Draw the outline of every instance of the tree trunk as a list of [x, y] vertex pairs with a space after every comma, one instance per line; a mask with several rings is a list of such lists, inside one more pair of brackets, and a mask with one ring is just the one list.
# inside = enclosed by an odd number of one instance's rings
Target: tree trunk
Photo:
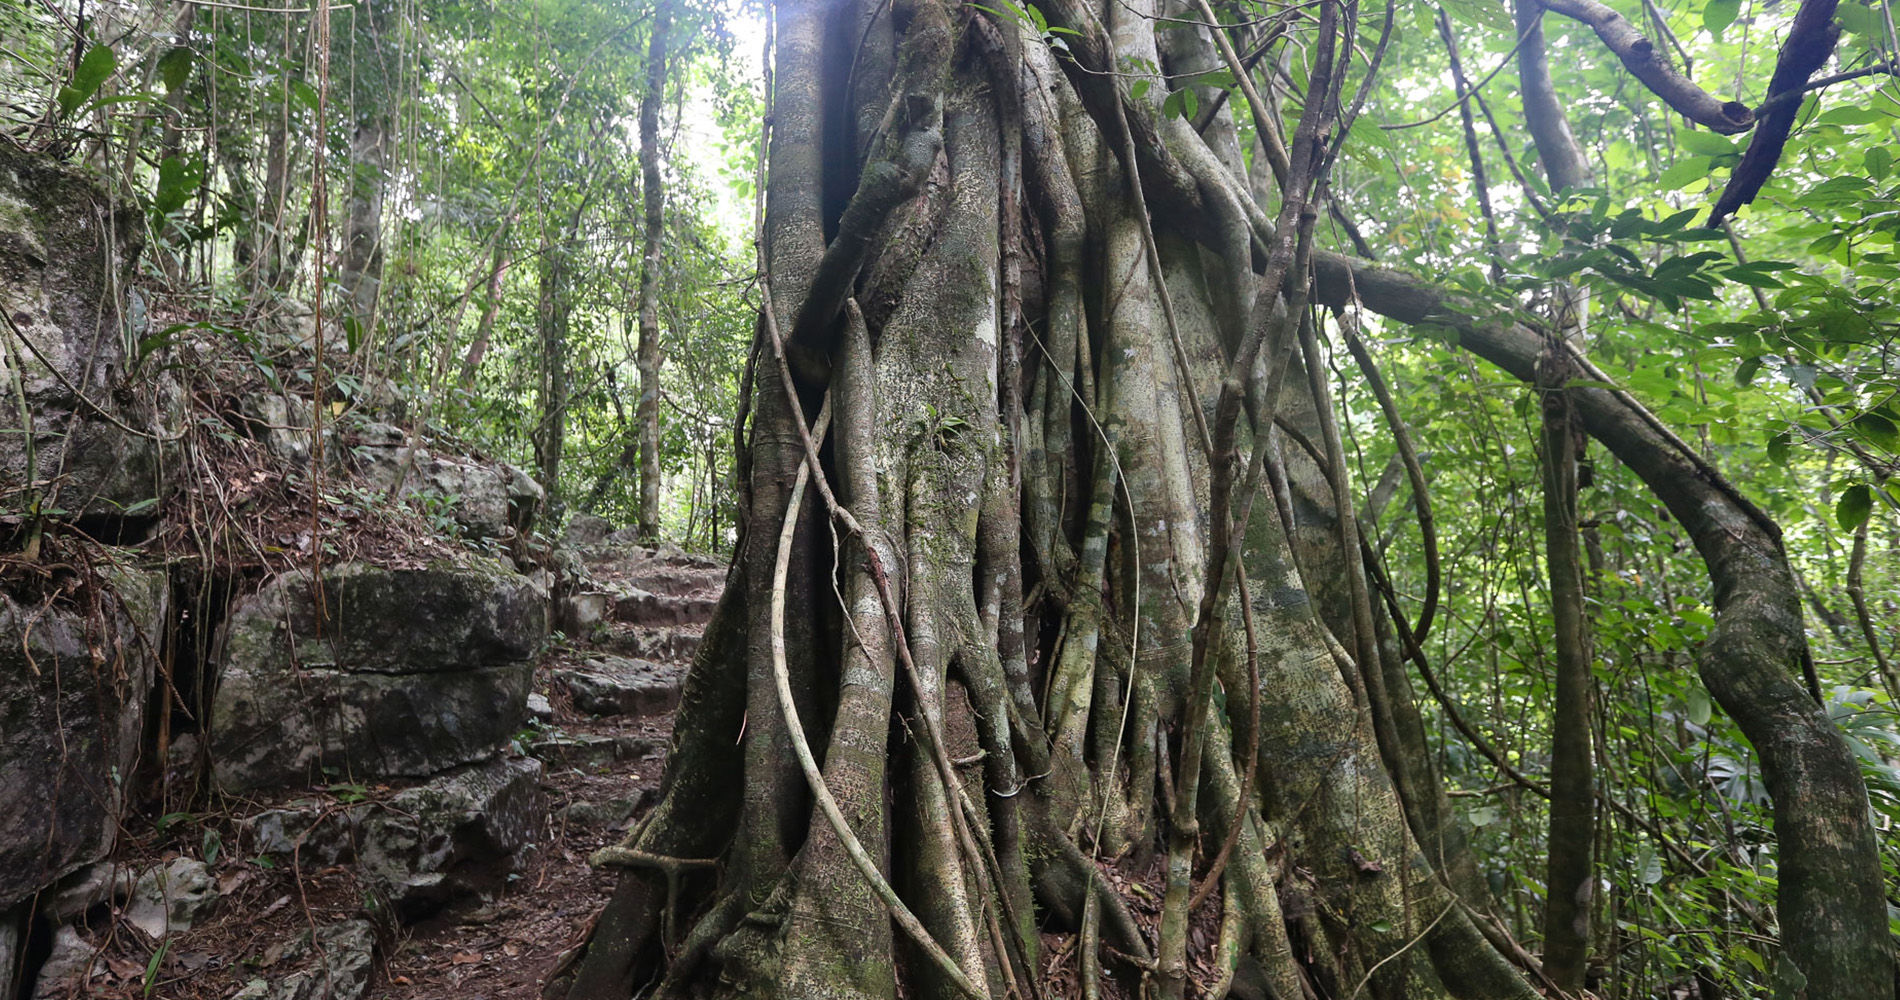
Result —
[[[1075, 934], [1065, 952], [1093, 997], [1099, 975], [1173, 995], [1518, 998], [1540, 995], [1480, 934], [1424, 850], [1460, 851], [1431, 769], [1405, 759], [1424, 742], [1403, 670], [1387, 671], [1352, 525], [1319, 534], [1293, 499], [1274, 425], [1333, 428], [1314, 301], [1342, 305], [1354, 279], [1365, 302], [1410, 322], [1442, 318], [1424, 286], [1312, 252], [1310, 197], [1326, 173], [1359, 37], [1351, 6], [1323, 0], [1310, 12], [1300, 128], [1278, 151], [1280, 217], [1271, 223], [1255, 200], [1227, 112], [1200, 129], [1161, 110], [1161, 78], [1220, 64], [1210, 36], [1151, 0], [1039, 3], [1066, 50], [1060, 63], [1035, 30], [942, 0], [784, 0], [776, 7], [759, 336], [742, 534], [722, 602], [689, 674], [660, 801], [647, 821], [594, 862], [624, 871], [590, 938], [549, 979], [549, 994], [574, 1000], [707, 994], [934, 998], [1028, 996], [1047, 968], [1041, 930]], [[1781, 670], [1802, 639], [1778, 603], [1786, 565], [1753, 523], [1717, 508], [1698, 472], [1651, 479], [1672, 460], [1624, 398], [1578, 389], [1581, 417], [1693, 524], [1715, 574], [1722, 622], [1704, 673], [1757, 744], [1776, 790], [1789, 951], [1810, 977], [1880, 995], [1861, 973], [1837, 982], [1814, 959], [1864, 962], [1880, 887], [1858, 774], [1837, 735]], [[1354, 508], [1334, 428], [1303, 486], [1349, 519]], [[1473, 323], [1465, 343], [1511, 368], [1517, 336]], [[1163, 899], [1157, 928], [1136, 917], [1131, 883]], [[1866, 880], [1817, 896], [1810, 864]], [[1829, 944], [1812, 911], [1856, 943]]]
[[536, 320], [540, 367], [537, 397], [539, 417], [531, 436], [540, 480], [548, 495], [551, 509], [559, 490], [559, 475], [565, 436], [569, 392], [567, 362], [570, 268], [565, 232], [561, 240], [544, 237], [539, 263], [539, 297]]
[[502, 301], [502, 286], [511, 263], [507, 252], [509, 232], [512, 227], [512, 218], [503, 218], [493, 238], [492, 257], [486, 283], [483, 308], [474, 337], [461, 365], [460, 383], [465, 390], [472, 390], [481, 365], [490, 344]]
[[1576, 439], [1573, 435], [1570, 399], [1564, 385], [1573, 375], [1567, 353], [1549, 353], [1539, 379], [1543, 418], [1544, 510], [1547, 570], [1554, 625], [1555, 672], [1550, 779], [1550, 799], [1543, 962], [1552, 981], [1567, 992], [1582, 989], [1591, 938], [1590, 926], [1596, 877], [1593, 850], [1595, 828], [1591, 709], [1594, 682], [1584, 604], [1582, 558], [1578, 528]]
[[636, 412], [639, 440], [639, 491], [638, 534], [642, 539], [657, 540], [659, 532], [660, 455], [659, 451], [662, 348], [658, 305], [664, 230], [665, 189], [662, 175], [659, 137], [660, 113], [664, 98], [672, 8], [670, 0], [658, 0], [651, 30], [646, 69], [646, 89], [641, 101], [639, 162], [641, 166], [644, 209], [643, 257], [638, 297], [639, 336], [636, 361], [640, 379], [639, 398]]
[[360, 326], [362, 340], [366, 343], [373, 327], [382, 283], [384, 254], [382, 239], [383, 206], [387, 174], [386, 163], [388, 135], [387, 122], [379, 116], [372, 115], [358, 122], [351, 144], [351, 181], [346, 235], [340, 280], [349, 314]]

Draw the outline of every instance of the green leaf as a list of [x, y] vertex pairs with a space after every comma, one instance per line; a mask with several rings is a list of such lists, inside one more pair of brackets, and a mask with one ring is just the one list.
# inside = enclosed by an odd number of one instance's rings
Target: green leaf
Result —
[[1846, 3], [1839, 6], [1835, 13], [1835, 19], [1847, 33], [1864, 36], [1878, 36], [1884, 33], [1884, 21], [1878, 12], [1868, 7], [1855, 3]]
[[319, 96], [316, 90], [307, 82], [300, 80], [293, 80], [290, 84], [292, 96], [313, 112], [319, 108]]
[[1808, 979], [1799, 967], [1787, 954], [1778, 955], [1775, 974], [1774, 993], [1775, 1000], [1799, 1000], [1804, 994]]
[[1836, 506], [1836, 518], [1841, 528], [1846, 531], [1855, 531], [1868, 520], [1872, 509], [1872, 495], [1870, 487], [1865, 484], [1856, 484], [1843, 492]]
[[1789, 456], [1790, 434], [1785, 431], [1772, 436], [1769, 440], [1767, 446], [1767, 451], [1770, 461], [1778, 465], [1786, 466]]
[[1853, 420], [1852, 427], [1880, 447], [1891, 450], [1900, 442], [1900, 434], [1893, 421], [1879, 413], [1867, 412], [1861, 414]]
[[69, 84], [60, 88], [57, 98], [62, 114], [69, 115], [97, 92], [117, 67], [116, 55], [108, 45], [98, 44], [88, 49], [81, 59]]
[[1712, 132], [1700, 130], [1684, 130], [1676, 134], [1676, 144], [1683, 150], [1694, 155], [1715, 157], [1737, 152], [1734, 141], [1727, 137]]
[[194, 63], [194, 55], [190, 47], [178, 46], [167, 51], [159, 60], [157, 64], [158, 75], [168, 93], [176, 91], [188, 81]]
[[1483, 827], [1493, 823], [1500, 817], [1496, 806], [1483, 806], [1470, 811], [1467, 818], [1473, 827]]
[[1893, 155], [1887, 146], [1878, 146], [1867, 150], [1863, 155], [1863, 164], [1868, 173], [1877, 181], [1884, 181], [1890, 171], [1893, 161]]
[[1683, 158], [1667, 169], [1663, 171], [1658, 183], [1661, 190], [1676, 190], [1686, 186], [1693, 181], [1707, 176], [1713, 167], [1713, 158], [1705, 156]]
[[1861, 125], [1879, 123], [1891, 117], [1888, 113], [1871, 107], [1839, 107], [1822, 113], [1816, 121], [1820, 124], [1849, 125]]
[[1645, 885], [1654, 885], [1662, 880], [1663, 872], [1659, 856], [1652, 847], [1645, 846], [1642, 850], [1638, 863], [1638, 877], [1640, 882]]
[[1719, 40], [1723, 30], [1735, 21], [1740, 11], [1740, 0], [1709, 0], [1703, 10], [1703, 24], [1713, 37]]
[[200, 177], [196, 161], [188, 161], [177, 156], [171, 156], [162, 161], [159, 168], [158, 186], [153, 199], [153, 207], [161, 215], [168, 215], [183, 208], [197, 189]]
[[1472, 25], [1508, 33], [1513, 30], [1512, 18], [1503, 5], [1487, 0], [1446, 0], [1444, 6], [1453, 17]]
[[1697, 687], [1688, 692], [1686, 698], [1689, 721], [1697, 726], [1706, 726], [1710, 721], [1712, 714], [1712, 707], [1709, 695], [1704, 689]]

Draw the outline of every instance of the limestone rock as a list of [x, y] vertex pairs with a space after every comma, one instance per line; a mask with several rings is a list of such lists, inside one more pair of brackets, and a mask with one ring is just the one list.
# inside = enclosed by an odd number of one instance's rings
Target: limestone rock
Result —
[[[373, 962], [375, 939], [373, 927], [367, 920], [350, 920], [318, 928], [313, 935], [307, 933], [284, 952], [284, 961], [296, 960], [315, 952], [315, 961], [309, 966], [271, 981], [254, 980], [235, 996], [255, 1000], [360, 1000], [368, 989]], [[256, 989], [259, 982], [265, 982], [265, 989]]]
[[[135, 204], [114, 201], [86, 174], [0, 143], [0, 305], [11, 319], [10, 346], [0, 357], [0, 483], [60, 482], [45, 506], [85, 514], [114, 514], [159, 495], [163, 428], [156, 379], [134, 378], [138, 358], [128, 352], [127, 313], [119, 297], [131, 276], [145, 225]], [[29, 450], [15, 385], [24, 387], [34, 447]]]
[[646, 789], [637, 795], [616, 797], [595, 801], [575, 801], [562, 810], [566, 822], [575, 826], [614, 829], [624, 828], [637, 812], [650, 802], [654, 789]]
[[616, 531], [613, 524], [605, 518], [585, 513], [572, 516], [562, 537], [562, 544], [575, 548], [591, 547], [600, 544]]
[[263, 442], [268, 450], [281, 461], [298, 466], [308, 465], [310, 457], [310, 408], [307, 401], [299, 397], [288, 397], [275, 393], [261, 392], [245, 396], [240, 402], [239, 408], [252, 436]]
[[545, 695], [538, 693], [530, 693], [527, 700], [527, 709], [530, 717], [536, 720], [545, 721], [552, 720], [555, 714], [552, 704]]
[[287, 861], [294, 860], [302, 868], [321, 868], [352, 860], [356, 856], [362, 823], [372, 805], [364, 803], [337, 808], [312, 800], [301, 800], [251, 816], [242, 822], [249, 850], [254, 854], [271, 856]]
[[628, 624], [659, 627], [664, 626], [701, 625], [710, 620], [718, 599], [718, 594], [679, 594], [657, 593], [635, 588], [629, 588], [615, 595], [612, 605], [612, 617], [617, 621]]
[[228, 791], [318, 780], [325, 766], [356, 778], [420, 776], [483, 758], [514, 734], [524, 721], [532, 658], [547, 634], [545, 594], [498, 560], [470, 557], [405, 571], [349, 563], [324, 570], [325, 617], [321, 631], [307, 571], [281, 575], [235, 605], [218, 638], [219, 681], [212, 712], [211, 746], [215, 778]]
[[60, 926], [55, 932], [51, 949], [39, 970], [32, 1000], [65, 1000], [69, 997], [89, 995], [88, 983], [93, 975], [105, 971], [103, 963], [98, 960], [98, 948], [87, 940], [72, 926]]
[[219, 892], [203, 861], [181, 857], [141, 874], [137, 880], [124, 911], [126, 921], [153, 939], [187, 931], [216, 904]]
[[617, 762], [638, 760], [666, 752], [665, 746], [657, 741], [628, 734], [613, 736], [585, 734], [551, 735], [533, 741], [528, 748], [529, 754], [551, 766], [577, 769], [587, 772], [600, 771]]
[[113, 847], [124, 782], [134, 767], [155, 668], [151, 641], [162, 635], [168, 588], [163, 573], [124, 569], [109, 573], [98, 617], [81, 608], [56, 603], [50, 608], [0, 592], [0, 789], [32, 791], [32, 805], [0, 810], [0, 912], [66, 874], [106, 855]]
[[679, 667], [613, 656], [607, 656], [586, 661], [584, 668], [557, 671], [554, 677], [568, 688], [578, 709], [590, 714], [642, 716], [659, 715], [678, 706], [682, 673]]
[[328, 670], [297, 671], [282, 664], [224, 666], [213, 711], [215, 780], [228, 791], [298, 785], [322, 780], [325, 766], [358, 778], [422, 775], [486, 756], [521, 728], [533, 665], [522, 662], [457, 671], [402, 674], [359, 674]]
[[78, 924], [97, 906], [118, 906], [125, 921], [152, 939], [187, 931], [216, 904], [220, 893], [205, 863], [194, 859], [181, 857], [141, 872], [113, 863], [97, 864], [74, 874], [54, 891], [41, 897], [39, 916], [55, 924]]
[[367, 879], [386, 897], [400, 919], [412, 922], [464, 898], [499, 892], [521, 849], [533, 843], [547, 812], [539, 784], [543, 766], [537, 760], [497, 758], [479, 765], [459, 768], [394, 796], [363, 823], [361, 858]]
[[602, 646], [633, 659], [643, 659], [664, 662], [688, 662], [696, 654], [701, 638], [701, 632], [693, 628], [637, 628], [614, 631], [601, 642]]
[[567, 636], [582, 637], [589, 635], [605, 619], [610, 595], [602, 592], [579, 592], [561, 598], [557, 603], [556, 610], [557, 625]]
[[358, 430], [352, 451], [360, 471], [374, 486], [388, 491], [401, 481], [400, 495], [439, 505], [470, 538], [495, 538], [528, 531], [545, 496], [545, 490], [522, 470], [508, 464], [432, 453], [426, 448], [411, 447], [402, 429], [384, 424], [367, 424]]

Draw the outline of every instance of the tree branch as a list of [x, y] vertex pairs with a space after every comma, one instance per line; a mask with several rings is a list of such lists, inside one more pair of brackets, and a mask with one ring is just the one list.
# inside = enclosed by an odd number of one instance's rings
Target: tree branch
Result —
[[1587, 24], [1633, 75], [1674, 110], [1695, 122], [1721, 134], [1739, 134], [1754, 126], [1756, 117], [1746, 105], [1736, 101], [1722, 101], [1702, 89], [1667, 63], [1655, 50], [1654, 44], [1618, 12], [1596, 0], [1542, 0], [1545, 8]]

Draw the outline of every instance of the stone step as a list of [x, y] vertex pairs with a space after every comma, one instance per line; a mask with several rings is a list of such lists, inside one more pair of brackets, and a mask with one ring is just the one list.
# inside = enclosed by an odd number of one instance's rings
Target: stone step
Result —
[[552, 677], [567, 688], [577, 709], [592, 715], [654, 716], [666, 713], [678, 706], [684, 671], [683, 667], [614, 656], [604, 656], [588, 660], [583, 667], [557, 670]]
[[640, 590], [628, 590], [615, 595], [612, 604], [611, 617], [615, 621], [627, 624], [650, 626], [674, 626], [703, 624], [710, 620], [717, 601], [717, 593], [710, 595], [696, 593], [684, 596], [658, 594]]
[[666, 663], [689, 663], [696, 653], [701, 641], [701, 632], [695, 628], [682, 627], [648, 628], [635, 626], [609, 629], [596, 640], [600, 647], [610, 652], [630, 658], [656, 661]]

